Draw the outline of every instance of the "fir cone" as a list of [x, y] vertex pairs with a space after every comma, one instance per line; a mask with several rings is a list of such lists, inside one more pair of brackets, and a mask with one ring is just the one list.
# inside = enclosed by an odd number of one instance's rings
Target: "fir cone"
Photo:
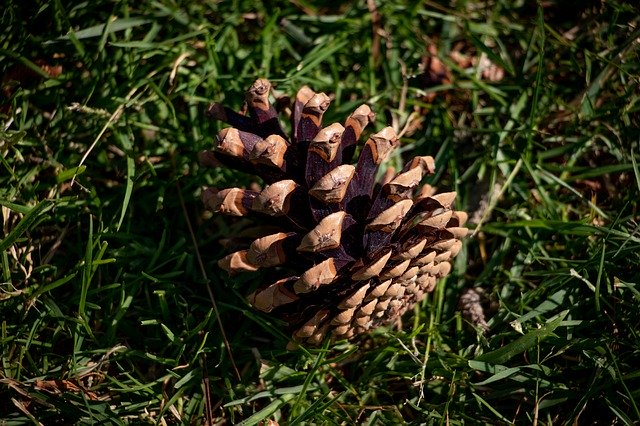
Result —
[[269, 99], [272, 84], [260, 78], [248, 90], [243, 114], [214, 103], [208, 110], [208, 115], [232, 125], [218, 133], [214, 150], [201, 153], [202, 164], [227, 166], [259, 176], [266, 185], [262, 190], [234, 188], [220, 190], [209, 188], [202, 193], [207, 209], [232, 216], [263, 216], [265, 224], [278, 226], [263, 232], [258, 228], [226, 241], [235, 251], [219, 261], [219, 266], [232, 275], [267, 268], [272, 272], [272, 280], [258, 287], [248, 298], [249, 303], [261, 311], [269, 312], [287, 322], [294, 341], [308, 345], [320, 345], [326, 337], [336, 340], [351, 338], [381, 325], [393, 323], [434, 289], [437, 280], [450, 272], [450, 262], [463, 246], [460, 239], [466, 235], [466, 213], [453, 210], [454, 192], [436, 194], [429, 184], [419, 186], [423, 176], [434, 173], [434, 159], [428, 156], [414, 158], [397, 175], [388, 169], [381, 182], [375, 182], [378, 169], [399, 142], [393, 128], [387, 127], [369, 137], [355, 162], [351, 165], [358, 140], [366, 126], [373, 122], [374, 115], [367, 105], [359, 106], [342, 124], [336, 123], [322, 128], [322, 118], [331, 101], [325, 93], [315, 93], [306, 86], [299, 90], [290, 111], [292, 135], [285, 132]]

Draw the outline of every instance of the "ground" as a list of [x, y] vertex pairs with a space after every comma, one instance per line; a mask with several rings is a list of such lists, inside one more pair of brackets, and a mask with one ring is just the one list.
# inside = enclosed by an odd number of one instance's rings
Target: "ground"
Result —
[[[638, 8], [625, 1], [358, 1], [337, 6], [330, 2], [171, 1], [12, 2], [3, 8], [0, 53], [0, 203], [2, 207], [0, 303], [0, 424], [256, 424], [269, 421], [285, 424], [632, 424], [640, 421], [640, 272], [640, 166], [640, 33]], [[261, 184], [251, 176], [224, 168], [201, 168], [198, 153], [213, 146], [213, 138], [222, 125], [204, 114], [214, 100], [240, 110], [245, 90], [258, 77], [270, 78], [278, 95], [292, 95], [305, 84], [332, 97], [325, 122], [342, 121], [358, 104], [367, 103], [377, 114], [375, 130], [390, 125], [403, 134], [400, 148], [388, 164], [397, 167], [417, 155], [433, 155], [437, 170], [427, 181], [443, 191], [457, 191], [456, 209], [468, 211], [470, 232], [449, 276], [398, 326], [381, 328], [359, 340], [289, 351], [282, 324], [248, 306], [245, 297], [260, 280], [254, 274], [229, 278], [215, 263], [226, 253], [219, 243], [244, 225], [206, 212], [200, 198], [202, 188]]]

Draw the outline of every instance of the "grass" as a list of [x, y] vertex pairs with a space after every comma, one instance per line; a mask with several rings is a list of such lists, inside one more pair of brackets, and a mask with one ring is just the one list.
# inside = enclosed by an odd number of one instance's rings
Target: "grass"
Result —
[[[640, 422], [640, 218], [640, 103], [639, 10], [628, 2], [526, 2], [513, 0], [442, 2], [354, 2], [343, 4], [305, 2], [123, 1], [57, 2], [9, 2], [2, 11], [0, 120], [0, 204], [2, 208], [0, 311], [0, 424], [259, 424], [271, 419], [283, 424], [632, 424]], [[335, 97], [326, 120], [342, 120], [358, 102], [368, 102], [378, 114], [376, 126], [412, 127], [403, 139], [402, 156], [434, 155], [439, 170], [430, 183], [458, 191], [457, 208], [471, 212], [473, 234], [456, 260], [453, 272], [399, 327], [376, 330], [362, 341], [288, 352], [281, 324], [251, 309], [243, 299], [254, 276], [230, 279], [215, 266], [223, 251], [217, 240], [238, 230], [222, 217], [207, 217], [198, 196], [203, 186], [229, 187], [252, 179], [229, 170], [200, 168], [196, 154], [209, 147], [219, 126], [203, 114], [212, 99], [239, 109], [245, 88], [263, 75], [273, 81], [280, 92], [292, 94], [303, 83]], [[470, 325], [458, 309], [458, 297], [468, 288], [484, 289], [488, 333]], [[422, 67], [431, 44], [452, 78], [429, 82]], [[454, 52], [490, 61], [505, 75], [489, 79], [478, 67], [461, 65]]]

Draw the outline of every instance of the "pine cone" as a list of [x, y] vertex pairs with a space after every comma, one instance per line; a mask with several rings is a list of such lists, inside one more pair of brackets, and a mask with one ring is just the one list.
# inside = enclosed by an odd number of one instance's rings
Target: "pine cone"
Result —
[[266, 79], [258, 79], [247, 93], [244, 115], [217, 104], [210, 106], [208, 114], [233, 126], [218, 132], [215, 150], [201, 153], [202, 164], [223, 165], [260, 176], [267, 186], [261, 190], [234, 188], [219, 190], [208, 188], [202, 194], [207, 209], [233, 216], [262, 216], [267, 224], [279, 226], [277, 232], [255, 229], [226, 241], [236, 250], [218, 262], [220, 267], [233, 274], [271, 268], [274, 282], [262, 285], [248, 297], [249, 303], [261, 311], [269, 312], [286, 321], [295, 341], [309, 345], [319, 345], [328, 335], [334, 340], [350, 338], [384, 324], [393, 323], [435, 288], [437, 279], [450, 273], [450, 262], [463, 246], [459, 239], [466, 235], [466, 213], [452, 210], [455, 192], [437, 194], [427, 183], [416, 190], [425, 174], [434, 174], [434, 159], [428, 156], [415, 158], [396, 174], [388, 170], [380, 183], [375, 179], [380, 166], [398, 144], [398, 137], [390, 126], [370, 136], [362, 149], [355, 165], [350, 164], [363, 129], [375, 118], [368, 105], [361, 105], [348, 117], [344, 125], [337, 123], [322, 128], [322, 118], [331, 101], [325, 93], [315, 93], [306, 86], [299, 90], [291, 110], [291, 137], [285, 133], [269, 100], [271, 85]]

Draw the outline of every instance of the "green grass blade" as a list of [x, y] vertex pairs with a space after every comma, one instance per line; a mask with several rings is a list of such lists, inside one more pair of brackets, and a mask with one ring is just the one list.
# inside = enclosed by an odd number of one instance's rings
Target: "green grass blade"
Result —
[[121, 133], [116, 133], [115, 135], [120, 142], [126, 155], [127, 169], [125, 191], [124, 198], [122, 204], [120, 216], [118, 223], [116, 227], [116, 231], [119, 231], [124, 220], [130, 201], [133, 189], [133, 180], [135, 173], [135, 163], [134, 159], [131, 155], [132, 145], [128, 136]]
[[512, 342], [498, 349], [481, 355], [475, 358], [475, 361], [485, 362], [493, 364], [503, 364], [519, 354], [528, 350], [553, 333], [554, 329], [555, 330], [570, 311], [566, 310], [557, 315], [556, 318], [548, 322], [540, 328], [532, 331]]
[[77, 176], [83, 174], [86, 170], [86, 166], [82, 166], [78, 167], [74, 167], [70, 169], [66, 169], [58, 173], [56, 177], [56, 180], [58, 184], [65, 182], [72, 179]]
[[[54, 206], [54, 201], [50, 200], [43, 200], [33, 207], [29, 211], [11, 231], [5, 238], [0, 241], [0, 251], [3, 251], [7, 249], [12, 245], [28, 230], [37, 224], [41, 220], [46, 219], [42, 216]], [[13, 206], [17, 206], [14, 203]]]
[[78, 313], [81, 319], [86, 320], [86, 310], [87, 296], [93, 272], [93, 248], [95, 243], [93, 239], [93, 218], [89, 215], [88, 220], [89, 230], [88, 228], [87, 242], [85, 250], [84, 263], [82, 271], [82, 283], [78, 307]]
[[80, 30], [71, 32], [67, 35], [59, 37], [57, 40], [67, 40], [73, 37], [78, 40], [100, 37], [107, 31], [106, 33], [109, 34], [129, 29], [148, 24], [152, 20], [137, 18], [121, 18], [107, 24], [99, 24]]
[[289, 401], [296, 396], [293, 394], [286, 394], [280, 397], [279, 397], [272, 401], [272, 402], [262, 409], [239, 423], [238, 422], [238, 426], [251, 426], [256, 425], [275, 413], [283, 406]]

